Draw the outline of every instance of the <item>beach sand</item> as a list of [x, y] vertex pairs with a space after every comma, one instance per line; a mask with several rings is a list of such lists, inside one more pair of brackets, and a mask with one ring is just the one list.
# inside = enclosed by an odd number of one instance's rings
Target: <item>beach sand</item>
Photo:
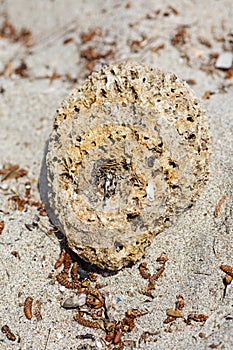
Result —
[[[47, 216], [43, 216], [39, 201], [38, 181], [45, 145], [51, 131], [55, 112], [64, 97], [89, 75], [92, 70], [98, 70], [102, 65], [125, 60], [135, 60], [166, 71], [171, 71], [188, 82], [207, 110], [211, 139], [210, 173], [209, 179], [194, 206], [179, 217], [176, 223], [155, 237], [151, 246], [146, 249], [145, 257], [132, 267], [123, 269], [114, 275], [98, 275], [98, 283], [106, 285], [100, 293], [109, 293], [118, 300], [116, 318], [121, 319], [129, 307], [145, 311], [145, 315], [136, 318], [134, 329], [122, 337], [125, 349], [225, 349], [233, 349], [233, 326], [232, 283], [224, 290], [222, 264], [233, 266], [232, 202], [232, 187], [233, 69], [216, 69], [216, 58], [224, 51], [233, 53], [233, 35], [232, 28], [233, 8], [231, 0], [183, 1], [164, 2], [146, 1], [74, 1], [41, 1], [35, 2], [5, 0], [0, 3], [0, 169], [10, 163], [28, 171], [27, 175], [15, 179], [17, 170], [0, 183], [0, 222], [5, 222], [0, 237], [0, 327], [7, 324], [16, 337], [15, 341], [8, 340], [5, 333], [0, 332], [0, 349], [42, 350], [107, 349], [104, 330], [80, 326], [73, 318], [73, 311], [62, 308], [61, 303], [75, 292], [59, 285], [56, 279], [55, 263], [60, 253], [60, 243]], [[168, 257], [164, 272], [154, 285], [153, 298], [139, 293], [148, 283], [140, 274], [138, 268], [141, 261], [147, 261], [149, 272], [154, 273], [159, 266], [156, 260], [164, 251]], [[164, 323], [167, 309], [174, 309], [178, 294], [186, 300], [182, 311], [184, 316], [168, 324]], [[24, 315], [24, 303], [27, 296], [33, 297], [33, 315], [30, 321]], [[206, 322], [184, 322], [190, 314], [203, 314], [209, 317]], [[41, 321], [34, 316], [36, 299], [41, 302]], [[80, 339], [80, 335], [92, 334], [91, 339]], [[25, 191], [31, 187], [30, 198], [25, 197]]]

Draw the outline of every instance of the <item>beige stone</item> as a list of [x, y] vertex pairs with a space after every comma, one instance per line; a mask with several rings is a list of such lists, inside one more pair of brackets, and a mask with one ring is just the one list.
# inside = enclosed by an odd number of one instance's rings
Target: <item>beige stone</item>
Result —
[[208, 158], [209, 137], [205, 114], [201, 105], [188, 86], [173, 74], [159, 71], [138, 63], [123, 63], [105, 67], [98, 72], [93, 74], [64, 100], [55, 117], [54, 127], [49, 140], [46, 158], [41, 178], [41, 193], [51, 220], [65, 233], [70, 248], [86, 261], [111, 270], [117, 270], [139, 259], [156, 234], [172, 223], [177, 216], [193, 204], [208, 175]]

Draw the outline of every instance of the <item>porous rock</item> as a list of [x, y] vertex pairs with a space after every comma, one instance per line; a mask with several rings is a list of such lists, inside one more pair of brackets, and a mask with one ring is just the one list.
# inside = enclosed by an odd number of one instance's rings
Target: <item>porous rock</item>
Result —
[[40, 184], [41, 195], [52, 222], [65, 233], [70, 248], [86, 261], [111, 270], [116, 270], [135, 262], [141, 257], [155, 235], [173, 222], [178, 215], [193, 204], [208, 175], [208, 149], [209, 137], [205, 114], [201, 105], [186, 83], [170, 73], [165, 73], [138, 63], [121, 63], [102, 68], [99, 72], [91, 74], [81, 86], [75, 90], [65, 99], [56, 113], [53, 130], [49, 140], [41, 175]]

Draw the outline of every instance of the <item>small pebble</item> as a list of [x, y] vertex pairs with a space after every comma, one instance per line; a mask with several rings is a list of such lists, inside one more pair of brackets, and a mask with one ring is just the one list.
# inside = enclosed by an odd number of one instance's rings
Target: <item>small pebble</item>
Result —
[[233, 58], [233, 54], [230, 52], [222, 52], [219, 56], [216, 62], [216, 63], [215, 67], [221, 69], [228, 69], [232, 66]]
[[82, 294], [75, 295], [72, 297], [66, 299], [62, 305], [65, 308], [74, 308], [85, 305], [86, 301], [86, 294], [84, 293], [80, 293]]
[[147, 199], [148, 197], [149, 201], [154, 201], [154, 187], [152, 182], [148, 182], [148, 185], [146, 187]]
[[177, 310], [169, 309], [166, 311], [167, 315], [167, 316], [176, 317], [174, 318], [183, 317], [183, 314], [181, 310], [179, 310], [175, 309]]
[[61, 333], [59, 332], [57, 332], [56, 336], [57, 334], [57, 339], [60, 340], [65, 336]]
[[64, 286], [59, 286], [59, 288], [60, 292], [64, 293], [66, 289], [66, 287]]
[[8, 190], [9, 186], [7, 183], [1, 183], [0, 185], [0, 189], [4, 190]]

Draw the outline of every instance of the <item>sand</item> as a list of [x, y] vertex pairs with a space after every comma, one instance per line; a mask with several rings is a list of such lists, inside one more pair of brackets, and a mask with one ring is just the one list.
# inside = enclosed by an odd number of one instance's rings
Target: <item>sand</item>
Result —
[[[135, 60], [176, 74], [181, 78], [193, 84], [192, 88], [207, 110], [211, 137], [210, 177], [195, 205], [179, 217], [175, 224], [158, 235], [147, 250], [144, 258], [130, 268], [126, 268], [114, 275], [98, 275], [98, 282], [106, 285], [100, 292], [109, 293], [119, 299], [116, 317], [121, 319], [128, 308], [136, 308], [148, 312], [135, 320], [135, 328], [123, 337], [125, 349], [233, 349], [233, 327], [232, 284], [227, 287], [224, 293], [223, 273], [220, 269], [221, 263], [233, 266], [232, 203], [232, 171], [233, 83], [232, 72], [215, 68], [216, 55], [226, 51], [232, 52], [232, 24], [233, 8], [231, 0], [214, 1], [179, 1], [156, 3], [152, 0], [144, 1], [47, 1], [29, 2], [25, 0], [0, 2], [0, 120], [0, 169], [10, 163], [28, 171], [27, 175], [17, 179], [8, 177], [0, 183], [0, 221], [4, 221], [5, 225], [0, 236], [0, 326], [7, 324], [16, 337], [15, 341], [8, 340], [5, 334], [0, 331], [0, 349], [66, 350], [73, 349], [106, 349], [104, 331], [83, 327], [73, 320], [73, 310], [67, 310], [61, 307], [62, 301], [75, 293], [58, 285], [54, 264], [60, 254], [60, 243], [47, 217], [41, 215], [32, 201], [41, 201], [37, 186], [45, 145], [51, 131], [55, 111], [64, 97], [93, 70], [99, 69], [101, 65], [126, 60]], [[155, 261], [164, 251], [168, 257], [164, 273], [158, 280], [152, 298], [139, 293], [148, 283], [140, 275], [138, 267], [142, 261], [146, 261], [150, 272], [154, 273], [159, 264]], [[175, 307], [176, 297], [179, 293], [186, 300], [183, 310], [184, 318], [180, 318], [169, 324], [164, 324], [167, 309]], [[25, 204], [23, 210], [18, 210], [13, 196], [19, 196], [25, 199], [25, 186], [29, 181], [31, 185], [31, 204]], [[33, 316], [30, 321], [24, 316], [23, 305], [27, 296], [33, 297]], [[190, 313], [203, 314], [209, 317], [205, 323], [192, 321], [189, 326], [184, 321]], [[42, 320], [38, 321], [34, 314], [36, 300], [40, 300]], [[95, 338], [81, 340], [76, 337], [88, 333]], [[226, 196], [216, 215], [213, 214], [222, 196]], [[22, 28], [29, 30], [27, 36]]]

